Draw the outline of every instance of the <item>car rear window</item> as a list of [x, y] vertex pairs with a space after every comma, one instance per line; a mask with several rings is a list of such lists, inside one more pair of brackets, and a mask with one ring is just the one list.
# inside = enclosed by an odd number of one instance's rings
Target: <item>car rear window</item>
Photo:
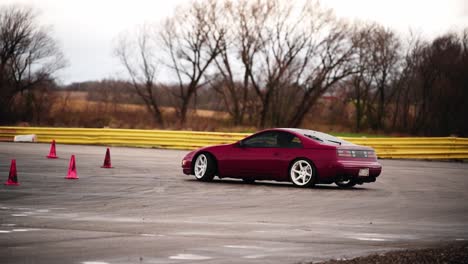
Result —
[[290, 129], [316, 141], [318, 141], [322, 143], [330, 144], [343, 145], [353, 145], [353, 144], [347, 141], [338, 138], [328, 134], [316, 131], [303, 129]]

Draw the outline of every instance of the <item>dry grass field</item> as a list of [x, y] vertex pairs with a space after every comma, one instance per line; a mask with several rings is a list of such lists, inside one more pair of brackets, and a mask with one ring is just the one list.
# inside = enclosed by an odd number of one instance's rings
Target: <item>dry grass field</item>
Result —
[[[156, 124], [146, 106], [141, 104], [135, 104], [93, 101], [87, 100], [87, 92], [65, 92], [61, 91], [56, 93], [56, 99], [51, 103], [48, 117], [44, 118], [41, 125], [72, 127], [92, 127], [131, 128], [139, 128], [143, 129], [162, 128]], [[165, 122], [164, 129], [179, 129], [209, 131], [222, 131], [234, 129], [239, 131], [252, 130], [256, 129], [253, 127], [243, 127], [235, 128], [231, 127], [228, 113], [219, 111], [200, 109], [196, 109], [189, 111], [186, 124], [182, 127], [179, 123], [176, 114], [176, 109], [172, 107], [161, 107]]]
[[[258, 130], [254, 121], [250, 122], [242, 126], [234, 126], [227, 112], [202, 109], [193, 109], [189, 111], [187, 120], [185, 124], [181, 125], [178, 118], [174, 107], [161, 107], [165, 123], [164, 128], [154, 122], [152, 116], [144, 104], [137, 104], [96, 101], [88, 100], [88, 93], [79, 91], [59, 91], [54, 93], [54, 100], [50, 102], [49, 111], [44, 116], [38, 124], [19, 124], [22, 125], [31, 125], [65, 127], [80, 127], [99, 128], [103, 127], [118, 128], [141, 129], [165, 129], [205, 131], [238, 132], [253, 132]], [[320, 105], [314, 108], [304, 121], [301, 127], [327, 132], [340, 135], [349, 135], [353, 128], [342, 120], [345, 119], [352, 120], [340, 111], [333, 110], [325, 105]], [[376, 133], [359, 134], [360, 135], [371, 135]]]

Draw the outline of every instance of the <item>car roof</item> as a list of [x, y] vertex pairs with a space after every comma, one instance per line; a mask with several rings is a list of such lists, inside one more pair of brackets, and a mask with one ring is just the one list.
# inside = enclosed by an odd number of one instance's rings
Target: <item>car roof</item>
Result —
[[344, 145], [355, 145], [345, 140], [344, 140], [325, 133], [317, 131], [307, 129], [293, 128], [275, 128], [277, 129], [272, 129], [274, 130], [290, 132], [294, 134], [302, 136], [314, 141], [317, 142], [317, 141], [322, 144], [328, 144], [337, 145], [335, 144]]

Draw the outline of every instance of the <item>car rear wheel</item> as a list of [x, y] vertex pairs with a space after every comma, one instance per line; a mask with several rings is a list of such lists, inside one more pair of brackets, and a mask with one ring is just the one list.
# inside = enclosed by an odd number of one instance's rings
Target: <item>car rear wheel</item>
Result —
[[298, 159], [300, 160], [296, 160], [290, 168], [289, 175], [290, 173], [290, 178], [294, 185], [298, 187], [309, 187], [314, 185], [315, 183], [316, 177], [315, 168], [313, 164], [309, 161], [304, 159]]
[[198, 155], [195, 162], [194, 167], [194, 173], [197, 180], [204, 181], [210, 181], [214, 178], [216, 169], [216, 165], [214, 159], [210, 155], [203, 153], [199, 155]]
[[335, 182], [336, 185], [342, 188], [350, 188], [355, 186], [356, 184], [355, 180], [353, 178], [349, 177], [343, 177], [341, 178]]

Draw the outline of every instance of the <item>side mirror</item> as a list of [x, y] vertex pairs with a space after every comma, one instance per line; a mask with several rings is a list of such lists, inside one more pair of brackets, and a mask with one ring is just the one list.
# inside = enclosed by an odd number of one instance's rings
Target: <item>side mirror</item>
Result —
[[239, 141], [238, 142], [238, 146], [241, 148], [245, 147], [245, 145], [243, 141], [241, 140]]

